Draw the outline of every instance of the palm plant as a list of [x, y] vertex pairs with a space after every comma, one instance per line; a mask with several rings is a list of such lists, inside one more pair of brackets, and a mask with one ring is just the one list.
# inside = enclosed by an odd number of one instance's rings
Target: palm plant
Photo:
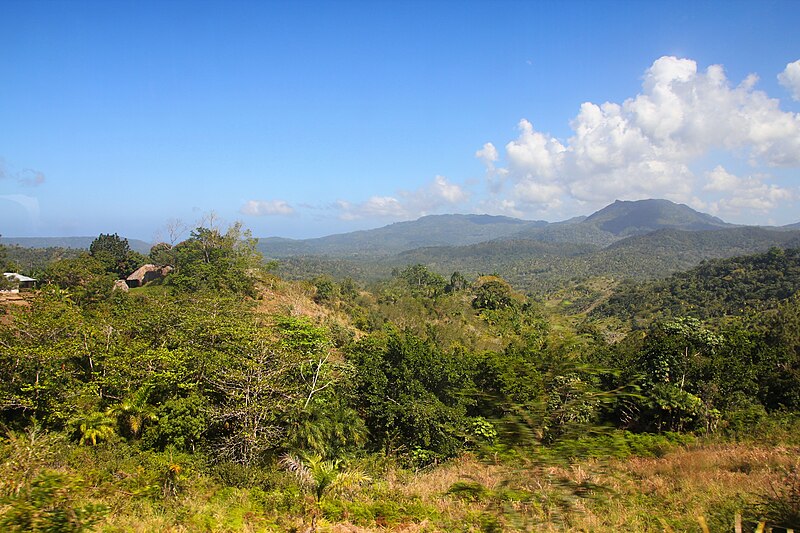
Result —
[[309, 531], [315, 532], [318, 517], [321, 510], [320, 506], [323, 498], [329, 494], [343, 492], [370, 480], [363, 472], [353, 469], [345, 469], [344, 463], [340, 460], [324, 460], [322, 456], [317, 454], [305, 455], [295, 455], [287, 454], [281, 460], [282, 466], [294, 475], [300, 485], [312, 495], [314, 507], [312, 514], [312, 522]]
[[157, 417], [152, 406], [147, 402], [150, 392], [149, 388], [141, 388], [118, 404], [112, 406], [107, 409], [107, 414], [116, 419], [122, 434], [135, 439], [141, 436], [142, 431], [147, 423], [155, 421]]
[[79, 445], [83, 445], [91, 442], [92, 447], [96, 445], [98, 441], [108, 440], [116, 434], [114, 427], [115, 421], [103, 412], [92, 412], [72, 422], [77, 428], [80, 435]]

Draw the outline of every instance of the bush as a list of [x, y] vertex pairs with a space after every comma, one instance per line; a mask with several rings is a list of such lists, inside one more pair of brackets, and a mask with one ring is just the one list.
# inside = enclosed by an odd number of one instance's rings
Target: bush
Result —
[[82, 506], [77, 505], [75, 494], [78, 485], [75, 479], [54, 471], [44, 470], [31, 483], [18, 492], [0, 500], [0, 504], [7, 506], [0, 520], [0, 526], [4, 531], [45, 532], [55, 532], [62, 533], [87, 531], [94, 524], [101, 520], [107, 512], [107, 507], [90, 504]]

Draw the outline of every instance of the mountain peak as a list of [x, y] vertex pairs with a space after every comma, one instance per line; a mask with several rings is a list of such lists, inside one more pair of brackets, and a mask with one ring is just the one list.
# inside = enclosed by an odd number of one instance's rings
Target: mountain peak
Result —
[[733, 226], [718, 218], [695, 210], [684, 204], [677, 204], [668, 200], [660, 199], [647, 199], [633, 201], [617, 200], [613, 203], [587, 217], [581, 224], [592, 225], [619, 236], [628, 236], [651, 232], [664, 228], [670, 228], [694, 231], [715, 229]]

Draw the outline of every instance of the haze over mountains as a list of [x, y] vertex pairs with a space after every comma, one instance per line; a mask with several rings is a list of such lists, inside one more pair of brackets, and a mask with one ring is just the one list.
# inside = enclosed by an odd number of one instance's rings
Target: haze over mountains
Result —
[[[640, 279], [661, 277], [676, 271], [690, 268], [705, 260], [762, 252], [772, 247], [800, 247], [800, 223], [781, 227], [736, 226], [715, 217], [666, 200], [617, 201], [590, 215], [561, 222], [530, 221], [501, 216], [452, 214], [426, 216], [414, 221], [396, 223], [375, 229], [302, 240], [275, 238], [259, 239], [258, 247], [266, 259], [280, 259], [281, 273], [287, 277], [304, 278], [322, 275], [370, 280], [389, 276], [394, 267], [420, 262], [444, 274], [460, 271], [467, 276], [496, 271], [520, 289], [539, 292], [552, 289], [569, 280], [593, 276]], [[28, 247], [53, 246], [87, 248], [94, 237], [69, 238], [2, 238], [0, 242]], [[131, 239], [131, 248], [144, 253], [149, 252], [149, 244]]]
[[329, 236], [315, 239], [295, 240], [276, 238], [261, 239], [260, 249], [265, 255], [276, 258], [298, 255], [324, 255], [339, 256], [362, 255], [387, 256], [425, 247], [442, 246], [465, 246], [497, 240], [530, 240], [555, 243], [586, 244], [604, 247], [625, 238], [649, 233], [666, 228], [689, 231], [700, 231], [736, 227], [715, 217], [669, 201], [652, 199], [636, 201], [617, 201], [587, 217], [580, 217], [561, 222], [528, 221], [502, 216], [478, 215], [430, 215], [414, 221], [396, 223], [376, 229]]
[[638, 201], [617, 201], [589, 216], [556, 223], [479, 215], [437, 215], [370, 230], [307, 240], [263, 239], [258, 245], [266, 257], [281, 259], [282, 275], [301, 278], [325, 275], [363, 279], [377, 279], [390, 275], [393, 268], [409, 264], [421, 263], [443, 274], [459, 271], [468, 276], [497, 272], [519, 289], [531, 292], [548, 292], [572, 280], [596, 276], [641, 279], [657, 278], [692, 267], [705, 260], [762, 252], [772, 247], [789, 248], [800, 246], [800, 228], [743, 226], [729, 224], [718, 218], [666, 200], [642, 200]]

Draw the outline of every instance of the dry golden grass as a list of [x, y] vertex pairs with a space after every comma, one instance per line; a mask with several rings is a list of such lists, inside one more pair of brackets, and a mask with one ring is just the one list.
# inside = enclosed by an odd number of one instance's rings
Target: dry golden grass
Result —
[[[481, 531], [475, 516], [492, 512], [498, 517], [503, 531], [665, 531], [665, 525], [675, 531], [702, 531], [702, 523], [708, 523], [711, 531], [732, 531], [735, 513], [742, 511], [743, 504], [754, 503], [779, 476], [781, 467], [787, 467], [795, 462], [799, 450], [795, 448], [729, 444], [704, 446], [676, 450], [661, 458], [635, 458], [617, 461], [593, 461], [565, 466], [548, 466], [529, 464], [517, 468], [480, 462], [468, 455], [431, 470], [413, 474], [401, 471], [390, 471], [379, 493], [398, 501], [418, 500], [435, 507], [442, 518], [435, 523], [429, 520], [369, 526], [346, 523], [328, 525], [325, 531], [346, 532], [409, 531], [448, 531], [460, 524], [459, 531]], [[532, 498], [529, 502], [465, 501], [446, 493], [456, 482], [477, 482], [491, 492], [509, 488], [529, 493]], [[760, 517], [745, 517], [752, 523]]]

